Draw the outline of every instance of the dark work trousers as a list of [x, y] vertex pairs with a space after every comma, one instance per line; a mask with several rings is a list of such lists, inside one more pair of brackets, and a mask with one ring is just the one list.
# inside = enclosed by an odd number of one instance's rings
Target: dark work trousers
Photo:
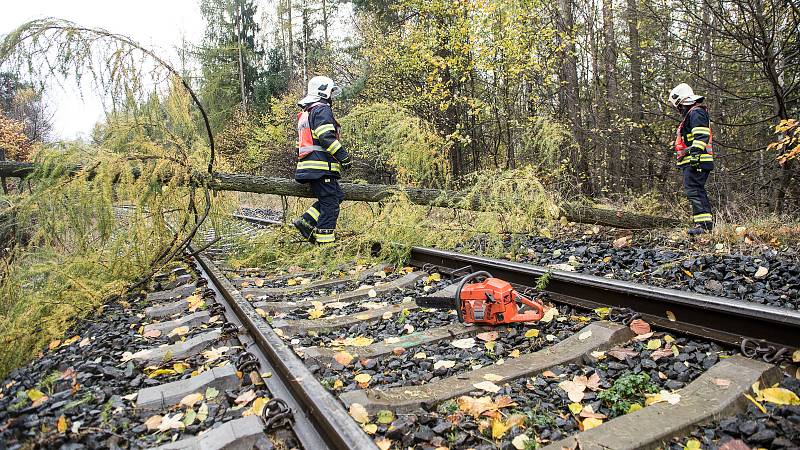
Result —
[[317, 200], [304, 215], [307, 220], [319, 230], [331, 230], [335, 229], [340, 209], [340, 204], [344, 197], [344, 194], [337, 179], [329, 177], [324, 177], [319, 179], [309, 181], [309, 184]]
[[713, 226], [713, 220], [711, 207], [705, 187], [710, 171], [704, 170], [700, 171], [690, 167], [683, 168], [683, 182], [686, 195], [691, 203], [693, 216], [693, 221], [696, 225], [706, 229], [711, 229]]

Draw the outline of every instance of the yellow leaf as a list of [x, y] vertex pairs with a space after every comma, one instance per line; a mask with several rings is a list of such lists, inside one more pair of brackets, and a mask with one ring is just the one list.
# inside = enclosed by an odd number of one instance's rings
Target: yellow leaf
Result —
[[603, 423], [602, 419], [592, 418], [585, 418], [582, 423], [584, 432], [585, 431], [594, 428], [602, 424]]
[[366, 424], [362, 427], [366, 433], [371, 435], [376, 433], [378, 428], [377, 424], [371, 423], [367, 424]]
[[767, 412], [764, 406], [753, 398], [750, 394], [745, 394], [745, 397], [757, 406], [760, 411], [765, 414], [767, 413]]
[[344, 340], [344, 345], [361, 347], [362, 346], [367, 346], [373, 343], [373, 340], [374, 339], [362, 336], [354, 338], [348, 338]]
[[321, 309], [314, 308], [308, 310], [308, 315], [309, 319], [314, 320], [319, 318], [323, 316], [325, 310]]
[[177, 374], [182, 374], [186, 369], [190, 368], [190, 365], [186, 363], [180, 362], [178, 362], [173, 364], [173, 371], [174, 369]]
[[341, 379], [337, 379], [334, 381], [333, 388], [335, 390], [337, 390], [342, 388], [343, 387], [343, 383]]
[[539, 331], [538, 329], [533, 328], [528, 330], [527, 330], [524, 336], [524, 337], [529, 338], [538, 337], [540, 332]]
[[693, 273], [686, 269], [683, 269], [683, 271], [688, 277], [693, 278]]
[[568, 405], [569, 410], [574, 414], [578, 414], [583, 410], [583, 406], [582, 404], [577, 402], [573, 402]]
[[662, 343], [660, 339], [650, 339], [645, 347], [649, 350], [656, 350], [660, 348], [662, 344]]
[[257, 397], [253, 402], [250, 409], [251, 413], [256, 416], [260, 416], [268, 400], [263, 397]]
[[792, 355], [792, 361], [795, 362], [800, 362], [800, 349], [796, 350], [795, 350]]
[[383, 438], [373, 441], [380, 450], [388, 450], [390, 449], [392, 445], [392, 441], [388, 439], [384, 438]]
[[267, 315], [266, 311], [260, 308], [256, 308], [255, 311], [260, 317], [265, 318], [267, 317]]
[[297, 284], [297, 283], [296, 279], [290, 279], [287, 281], [287, 285], [289, 286], [293, 286]]
[[502, 438], [506, 433], [508, 431], [509, 427], [502, 419], [498, 418], [494, 418], [492, 422], [492, 438], [497, 439]]
[[642, 405], [641, 405], [638, 403], [634, 403], [632, 404], [631, 404], [627, 412], [627, 413], [631, 413], [642, 409]]
[[800, 405], [800, 398], [793, 392], [787, 389], [777, 387], [767, 388], [761, 390], [757, 400], [761, 400], [779, 405]]
[[33, 402], [35, 402], [40, 399], [46, 396], [45, 395], [45, 394], [37, 389], [31, 389], [26, 392], [26, 393], [29, 399]]
[[61, 343], [61, 341], [59, 340], [54, 340], [49, 343], [48, 348], [51, 350], [58, 348]]
[[675, 322], [676, 321], [676, 317], [674, 313], [671, 311], [667, 310], [666, 313], [666, 315], [669, 321]]
[[701, 443], [696, 439], [689, 439], [684, 446], [684, 450], [699, 450], [703, 447], [701, 447]]
[[600, 307], [602, 308], [598, 308], [594, 309], [594, 311], [601, 319], [605, 318], [609, 315], [611, 308], [607, 307]]
[[182, 336], [186, 335], [189, 331], [189, 327], [187, 326], [182, 326], [174, 329], [167, 335], [171, 337], [174, 336]]
[[62, 414], [57, 420], [56, 426], [57, 430], [61, 433], [65, 433], [67, 429], [67, 423], [64, 415]]
[[175, 370], [171, 369], [158, 369], [151, 372], [148, 376], [148, 378], [154, 378], [163, 375], [173, 375], [177, 373]]
[[264, 283], [264, 280], [259, 278], [256, 278], [254, 282], [255, 286], [259, 287], [263, 287]]
[[355, 376], [354, 379], [357, 382], [363, 384], [370, 383], [368, 382], [372, 379], [371, 375], [364, 373], [362, 373]]
[[512, 351], [511, 351], [509, 355], [510, 357], [514, 358], [518, 358], [520, 355], [520, 350], [516, 349]]

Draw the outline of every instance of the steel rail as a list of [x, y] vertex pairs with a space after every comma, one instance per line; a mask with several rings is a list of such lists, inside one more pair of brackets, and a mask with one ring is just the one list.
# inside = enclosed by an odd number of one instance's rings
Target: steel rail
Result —
[[[255, 311], [252, 306], [212, 262], [204, 255], [197, 255], [196, 258], [213, 288], [221, 294], [257, 347], [274, 370], [275, 376], [266, 379], [265, 381], [273, 394], [280, 396], [289, 404], [295, 416], [295, 433], [305, 448], [317, 450], [334, 449], [340, 450], [361, 449], [378, 449], [368, 436], [349, 415], [340, 402], [321, 385], [294, 352]], [[299, 423], [298, 416], [302, 416], [304, 424]]]
[[270, 219], [233, 213], [232, 217], [239, 220], [255, 224], [264, 226], [281, 225], [283, 222], [271, 219]]
[[410, 257], [410, 265], [420, 267], [429, 264], [437, 267], [445, 273], [466, 267], [473, 271], [487, 271], [520, 287], [534, 287], [538, 278], [546, 273], [550, 274], [546, 290], [554, 302], [584, 309], [603, 307], [629, 308], [640, 314], [643, 319], [661, 328], [708, 339], [725, 344], [739, 346], [743, 339], [762, 340], [780, 348], [794, 349], [800, 346], [800, 311], [786, 309], [682, 291], [662, 288], [590, 275], [550, 269], [539, 266], [424, 247], [412, 247]]

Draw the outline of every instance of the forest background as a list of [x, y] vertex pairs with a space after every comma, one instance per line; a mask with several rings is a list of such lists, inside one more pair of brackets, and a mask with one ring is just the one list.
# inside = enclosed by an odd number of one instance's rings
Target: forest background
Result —
[[[383, 183], [402, 183], [432, 187], [457, 187], [470, 182], [470, 175], [486, 169], [511, 169], [532, 165], [546, 186], [566, 199], [602, 200], [663, 213], [683, 198], [671, 144], [680, 116], [664, 101], [671, 87], [685, 81], [706, 98], [713, 122], [716, 167], [708, 185], [715, 204], [733, 220], [765, 213], [796, 215], [800, 207], [797, 161], [792, 161], [792, 146], [774, 144], [796, 133], [800, 94], [800, 11], [797, 2], [774, 0], [700, 0], [692, 3], [669, 0], [600, 0], [591, 2], [526, 0], [397, 0], [327, 0], [260, 2], [249, 0], [200, 0], [198, 5], [207, 25], [202, 43], [181, 43], [179, 69], [199, 94], [217, 138], [222, 170], [291, 177], [294, 161], [296, 103], [311, 76], [327, 73], [346, 89], [334, 108], [344, 127], [342, 140], [355, 153], [356, 167], [348, 178]], [[33, 143], [49, 139], [48, 112], [36, 83], [8, 73], [0, 75], [0, 131], [7, 159], [25, 159]], [[98, 123], [90, 139], [99, 146], [108, 140], [108, 123]]]

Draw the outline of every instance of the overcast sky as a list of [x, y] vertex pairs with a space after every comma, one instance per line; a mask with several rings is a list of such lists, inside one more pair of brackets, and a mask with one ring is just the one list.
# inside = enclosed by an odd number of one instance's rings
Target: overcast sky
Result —
[[[145, 45], [156, 49], [158, 54], [173, 62], [177, 59], [174, 47], [184, 37], [189, 43], [198, 43], [202, 39], [204, 24], [199, 9], [199, 0], [139, 0], [135, 1], [91, 0], [25, 0], [17, 2], [5, 1], [0, 14], [0, 35], [6, 34], [28, 20], [45, 17], [54, 17], [70, 20], [84, 26], [101, 27], [113, 32], [124, 34]], [[102, 117], [103, 111], [99, 99], [88, 92], [83, 100], [74, 92], [66, 92], [58, 87], [48, 92], [48, 103], [54, 113], [54, 138], [70, 139], [80, 135], [87, 135], [96, 121]]]

